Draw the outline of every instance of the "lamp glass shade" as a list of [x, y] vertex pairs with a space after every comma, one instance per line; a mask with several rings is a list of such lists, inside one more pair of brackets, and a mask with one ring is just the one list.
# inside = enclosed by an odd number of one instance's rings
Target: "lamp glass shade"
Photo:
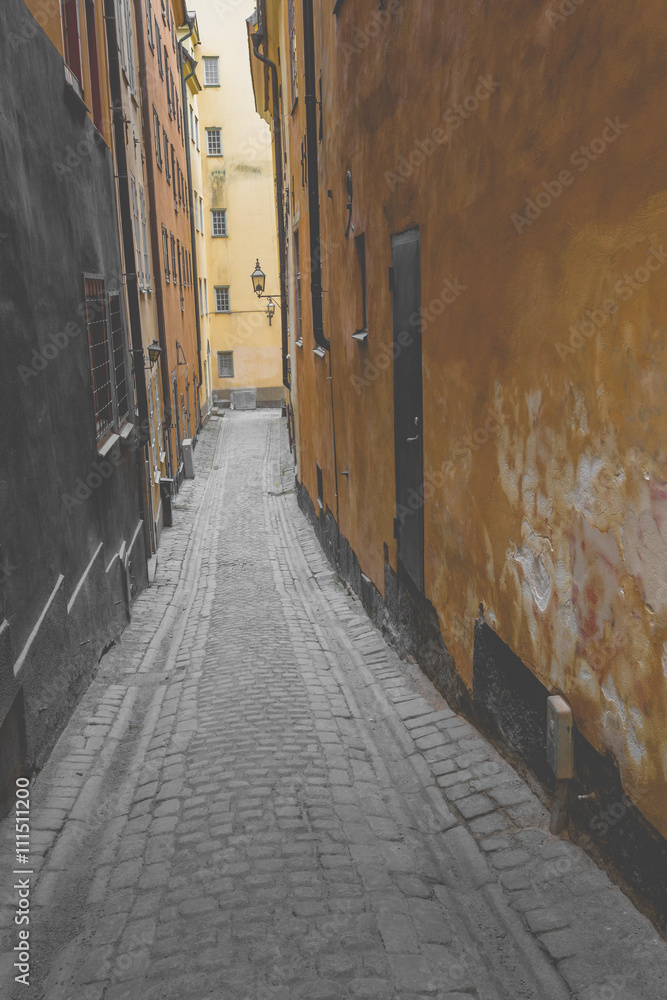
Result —
[[267, 313], [269, 317], [273, 317], [275, 313], [275, 304], [272, 299], [269, 299], [267, 306]]
[[258, 260], [257, 259], [255, 269], [251, 275], [253, 285], [253, 289], [256, 294], [260, 295], [264, 292], [266, 275], [262, 271]]
[[155, 364], [159, 359], [162, 353], [162, 349], [156, 339], [149, 345], [148, 350], [149, 358], [151, 365]]

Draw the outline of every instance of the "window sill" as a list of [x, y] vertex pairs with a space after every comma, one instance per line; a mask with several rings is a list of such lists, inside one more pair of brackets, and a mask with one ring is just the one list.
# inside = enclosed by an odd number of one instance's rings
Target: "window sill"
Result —
[[65, 97], [70, 100], [72, 104], [77, 111], [90, 114], [90, 110], [87, 106], [84, 100], [84, 95], [82, 86], [77, 77], [66, 63], [63, 64], [65, 81]]
[[134, 430], [134, 424], [126, 420], [120, 431], [119, 435], [122, 440], [127, 441], [132, 434]]
[[102, 445], [98, 446], [98, 453], [100, 457], [104, 458], [121, 439], [119, 434], [113, 432], [106, 441]]
[[325, 349], [318, 345], [317, 347], [313, 349], [313, 353], [317, 356], [321, 358], [323, 358], [327, 355]]
[[353, 339], [357, 340], [359, 342], [363, 342], [367, 341], [368, 335], [368, 329], [358, 330], [352, 334]]
[[300, 347], [300, 349], [303, 345], [303, 341], [300, 337], [299, 339], [295, 340], [295, 346]]

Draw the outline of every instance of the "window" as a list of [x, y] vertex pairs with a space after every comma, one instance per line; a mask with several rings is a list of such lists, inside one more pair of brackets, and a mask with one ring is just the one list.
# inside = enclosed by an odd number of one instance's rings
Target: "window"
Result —
[[133, 224], [133, 228], [136, 256], [136, 274], [139, 287], [142, 288], [144, 284], [143, 277], [143, 260], [141, 242], [139, 215], [137, 191], [136, 181], [132, 173], [129, 173]]
[[[198, 209], [195, 213], [195, 223], [196, 231], [199, 231], [199, 214]], [[197, 192], [193, 190], [193, 196], [195, 205], [198, 205], [197, 197]]]
[[143, 271], [145, 289], [150, 290], [151, 286], [151, 277], [148, 247], [146, 207], [144, 191], [140, 185], [139, 190], [141, 220], [142, 240], [144, 264]]
[[[201, 196], [199, 199], [200, 225], [200, 232], [204, 235], [204, 227], [203, 204], [203, 199]], [[195, 207], [196, 210], [196, 204]]]
[[170, 281], [169, 248], [169, 238], [166, 226], [162, 225], [162, 235], [163, 251], [164, 263], [165, 279], [168, 284]]
[[161, 0], [161, 6], [162, 16], [164, 23], [168, 25], [167, 6], [166, 7], [167, 0]]
[[80, 85], [83, 81], [82, 72], [78, 12], [78, 5], [77, 0], [61, 0], [61, 8], [63, 25], [64, 45], [64, 58], [66, 64]]
[[203, 68], [204, 86], [220, 86], [219, 63], [219, 57], [203, 57]]
[[207, 294], [207, 278], [204, 278], [204, 295], [205, 311], [205, 315], [209, 314]]
[[165, 171], [166, 175], [167, 183], [170, 183], [170, 171], [169, 148], [168, 136], [166, 132], [163, 128], [164, 159], [165, 163]]
[[181, 255], [181, 245], [179, 240], [177, 240], [177, 251], [178, 269], [179, 283], [179, 287], [183, 288], [183, 277]]
[[199, 118], [195, 115], [195, 135], [196, 149], [199, 150], [200, 148]]
[[221, 313], [221, 312], [228, 313], [230, 312], [230, 291], [229, 286], [215, 286], [215, 304], [216, 312]]
[[211, 237], [228, 237], [227, 224], [227, 211], [223, 209], [215, 209], [211, 211]]
[[177, 127], [179, 134], [181, 131], [180, 104], [178, 94], [176, 94], [175, 102], [176, 108], [176, 117]]
[[199, 278], [199, 296], [200, 314], [203, 318], [204, 312], [204, 301], [202, 295], [202, 280], [203, 279]]
[[165, 77], [164, 76], [167, 96], [169, 118], [171, 118], [172, 114], [171, 99], [170, 76], [170, 71], [167, 59], [168, 59], [168, 51], [166, 45], [164, 47]]
[[155, 51], [155, 43], [153, 27], [152, 0], [145, 0], [146, 16], [147, 36], [149, 44], [152, 50]]
[[101, 134], [103, 130], [103, 117], [98, 55], [96, 30], [95, 9], [92, 0], [86, 0], [85, 10], [86, 14], [87, 43], [90, 69], [93, 119], [95, 126]]
[[116, 392], [116, 412], [118, 425], [128, 418], [130, 410], [126, 362], [125, 345], [119, 294], [114, 294], [109, 298], [113, 369]]
[[[126, 40], [126, 52], [127, 66], [123, 67], [125, 71], [128, 84], [132, 93], [135, 93], [134, 54], [133, 48], [132, 13], [129, 0], [122, 0], [124, 11], [124, 25]], [[121, 34], [123, 29], [121, 26]]]
[[294, 260], [295, 274], [296, 324], [296, 344], [302, 344], [302, 306], [301, 283], [300, 258], [299, 235], [298, 230], [294, 230], [294, 248], [295, 262]]
[[176, 281], [177, 270], [176, 259], [176, 246], [174, 234], [170, 234], [171, 250], [171, 258], [172, 266], [173, 282], [175, 285]]
[[162, 170], [161, 132], [161, 127], [158, 114], [154, 106], [153, 108], [153, 113], [154, 135], [156, 160], [157, 166]]
[[227, 352], [218, 352], [218, 376], [221, 378], [234, 377], [233, 354], [232, 350]]
[[156, 16], [154, 22], [157, 55], [159, 72], [161, 79], [164, 75], [164, 70], [162, 52], [161, 34], [157, 18]]
[[190, 133], [191, 141], [194, 142], [195, 140], [194, 115], [192, 106], [190, 104], [189, 109], [189, 113]]
[[361, 333], [368, 330], [367, 310], [366, 260], [365, 249], [365, 235], [362, 234], [355, 237], [355, 244], [357, 255], [361, 297], [361, 302], [360, 319], [361, 323], [356, 332]]
[[298, 96], [297, 50], [296, 30], [295, 19], [294, 0], [288, 0], [288, 19], [289, 41], [290, 69], [290, 88], [291, 104], [293, 108]]
[[98, 441], [113, 428], [113, 406], [109, 349], [107, 330], [105, 300], [105, 288], [103, 279], [85, 278], [85, 303], [93, 397], [96, 437]]
[[171, 147], [171, 162], [173, 185], [174, 206], [176, 209], [177, 203], [177, 179], [176, 174], [175, 153], [173, 145]]
[[207, 155], [212, 156], [222, 155], [222, 147], [221, 128], [206, 128], [207, 146]]

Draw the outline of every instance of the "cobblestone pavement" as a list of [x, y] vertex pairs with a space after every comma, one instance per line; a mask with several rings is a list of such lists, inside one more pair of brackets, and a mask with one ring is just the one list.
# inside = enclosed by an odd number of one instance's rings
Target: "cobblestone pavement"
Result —
[[[414, 665], [401, 661], [367, 619], [359, 602], [338, 583], [296, 501], [283, 421], [274, 412], [257, 412], [214, 417], [203, 430], [196, 453], [196, 479], [184, 485], [174, 509], [174, 527], [162, 535], [156, 582], [136, 602], [133, 621], [108, 655], [31, 791], [31, 995], [42, 1000], [340, 1000], [345, 998], [533, 1000], [663, 1000], [667, 993], [667, 949], [650, 924], [579, 848], [548, 833], [548, 815], [528, 786], [469, 723], [452, 712]], [[17, 890], [12, 888], [14, 823], [12, 816], [3, 823], [1, 996], [26, 995], [14, 982]]]

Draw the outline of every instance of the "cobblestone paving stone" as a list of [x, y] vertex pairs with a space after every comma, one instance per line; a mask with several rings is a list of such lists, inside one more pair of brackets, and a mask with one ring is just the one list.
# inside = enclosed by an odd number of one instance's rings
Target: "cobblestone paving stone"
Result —
[[[402, 662], [366, 617], [359, 602], [339, 584], [295, 501], [282, 421], [273, 412], [232, 413], [204, 427], [196, 453], [197, 477], [178, 494], [173, 529], [163, 532], [156, 582], [135, 603], [132, 623], [111, 651], [33, 788], [33, 996], [50, 1000], [283, 1000], [525, 998], [657, 1000], [667, 995], [667, 949], [651, 926], [580, 848], [548, 833], [548, 815], [529, 787], [472, 726], [452, 711], [413, 664]], [[11, 985], [14, 895], [4, 891], [0, 914], [6, 934], [0, 976]], [[11, 826], [3, 823], [3, 852], [11, 846]]]

